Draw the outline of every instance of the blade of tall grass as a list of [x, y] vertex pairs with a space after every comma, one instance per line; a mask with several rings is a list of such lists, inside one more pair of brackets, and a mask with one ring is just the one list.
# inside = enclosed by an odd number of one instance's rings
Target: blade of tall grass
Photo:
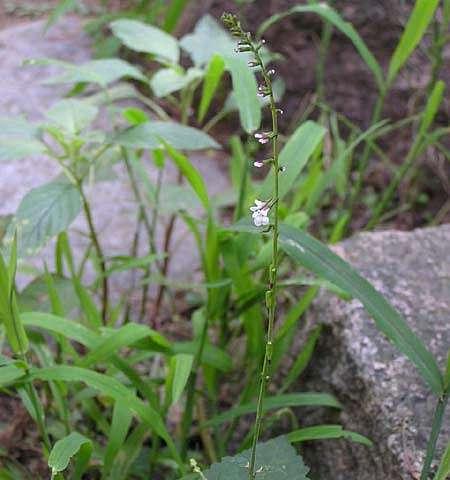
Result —
[[343, 20], [337, 12], [324, 2], [316, 5], [295, 6], [285, 12], [279, 13], [272, 16], [263, 22], [258, 31], [258, 36], [260, 36], [269, 28], [276, 23], [293, 14], [300, 13], [314, 13], [332, 24], [351, 40], [361, 57], [373, 74], [380, 92], [385, 88], [384, 76], [381, 68], [374, 56], [358, 33], [350, 23]]
[[[342, 408], [339, 402], [332, 395], [320, 393], [311, 393], [293, 393], [273, 396], [265, 398], [264, 407], [264, 411], [288, 407], [311, 406], [325, 406], [339, 409]], [[230, 421], [240, 416], [256, 412], [257, 407], [256, 403], [246, 403], [230, 409], [224, 413], [214, 416], [203, 425], [203, 427], [217, 426]]]
[[314, 440], [335, 439], [343, 438], [356, 443], [360, 443], [369, 447], [373, 446], [372, 442], [367, 438], [362, 435], [355, 432], [344, 430], [341, 425], [318, 425], [304, 428], [294, 431], [287, 434], [287, 439], [292, 443]]
[[406, 25], [403, 33], [390, 60], [387, 76], [387, 84], [391, 85], [394, 81], [398, 73], [422, 39], [427, 30], [428, 26], [431, 21], [438, 6], [440, 0], [416, 0], [415, 5]]
[[386, 335], [397, 348], [410, 359], [435, 394], [440, 396], [443, 391], [443, 380], [435, 359], [431, 353], [409, 327], [403, 318], [381, 294], [377, 292], [371, 284], [361, 276], [347, 263], [331, 251], [328, 247], [301, 230], [296, 229], [282, 224], [280, 232], [280, 244], [282, 249], [296, 262], [313, 272], [317, 275], [330, 281], [359, 300], [374, 320], [379, 330]]

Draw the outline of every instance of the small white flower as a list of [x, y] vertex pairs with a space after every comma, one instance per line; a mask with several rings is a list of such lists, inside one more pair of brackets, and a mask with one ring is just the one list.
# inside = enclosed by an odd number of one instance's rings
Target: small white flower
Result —
[[263, 162], [257, 161], [256, 160], [253, 164], [255, 167], [260, 168], [263, 166]]
[[268, 202], [262, 201], [255, 199], [255, 206], [250, 207], [254, 224], [258, 227], [265, 226], [269, 225], [269, 220], [268, 216], [270, 208], [268, 206]]

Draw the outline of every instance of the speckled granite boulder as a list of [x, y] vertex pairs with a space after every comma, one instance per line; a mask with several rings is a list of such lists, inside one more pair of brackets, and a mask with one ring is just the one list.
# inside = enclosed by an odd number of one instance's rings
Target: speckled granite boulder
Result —
[[[317, 298], [309, 319], [311, 323], [321, 322], [327, 325], [308, 372], [307, 387], [334, 393], [344, 405], [343, 412], [334, 417], [309, 419], [312, 424], [321, 421], [341, 422], [346, 428], [366, 434], [376, 445], [371, 449], [344, 441], [317, 442], [306, 447], [304, 453], [313, 471], [313, 478], [324, 480], [409, 480], [418, 478], [431, 425], [431, 419], [436, 401], [411, 363], [392, 346], [379, 332], [358, 301], [345, 302], [325, 292]], [[437, 358], [442, 369], [450, 346], [450, 224], [439, 227], [419, 230], [407, 233], [394, 231], [360, 234], [334, 247], [335, 251], [351, 264], [381, 292], [403, 314], [411, 328], [419, 335]], [[440, 453], [450, 437], [450, 407], [444, 419], [444, 426], [439, 442]], [[297, 388], [305, 388], [305, 379]]]

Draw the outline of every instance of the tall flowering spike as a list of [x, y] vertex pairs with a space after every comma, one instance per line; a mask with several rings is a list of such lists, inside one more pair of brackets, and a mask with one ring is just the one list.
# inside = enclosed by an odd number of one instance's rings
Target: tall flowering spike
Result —
[[[254, 135], [260, 144], [272, 143], [272, 157], [270, 161], [254, 162], [255, 167], [259, 167], [268, 162], [273, 169], [273, 196], [271, 200], [265, 202], [257, 199], [254, 206], [250, 207], [254, 224], [258, 227], [270, 226], [268, 230], [272, 231], [272, 259], [269, 274], [269, 284], [266, 293], [266, 304], [268, 312], [268, 319], [266, 341], [266, 346], [262, 367], [253, 440], [248, 468], [248, 480], [256, 480], [257, 475], [256, 464], [256, 446], [261, 432], [263, 415], [263, 403], [270, 377], [270, 364], [272, 360], [274, 328], [277, 304], [278, 266], [279, 204], [279, 175], [285, 168], [279, 165], [278, 142], [278, 115], [282, 113], [275, 103], [271, 77], [275, 74], [274, 69], [267, 69], [260, 52], [264, 44], [264, 40], [254, 42], [249, 32], [244, 32], [239, 22], [235, 16], [227, 14], [222, 17], [225, 24], [233, 35], [239, 39], [237, 51], [247, 51], [253, 53], [253, 58], [249, 63], [249, 67], [258, 67], [258, 73], [262, 77], [259, 83], [258, 95], [269, 98], [268, 104], [270, 108], [272, 119], [272, 130], [268, 132], [259, 132]], [[273, 223], [271, 224], [269, 218], [269, 212], [273, 208]]]

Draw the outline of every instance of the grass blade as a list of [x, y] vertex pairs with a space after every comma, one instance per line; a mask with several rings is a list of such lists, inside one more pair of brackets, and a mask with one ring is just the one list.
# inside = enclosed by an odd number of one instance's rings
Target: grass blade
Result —
[[382, 295], [378, 293], [372, 285], [355, 271], [351, 266], [331, 251], [328, 247], [304, 232], [283, 224], [280, 231], [280, 246], [293, 260], [321, 277], [326, 279], [361, 301], [363, 305], [374, 320], [379, 330], [385, 334], [399, 350], [409, 358], [417, 368], [434, 393], [438, 395], [442, 394], [443, 388], [443, 380], [435, 359], [422, 342], [412, 331], [402, 317]]
[[175, 28], [181, 16], [189, 1], [190, 0], [172, 0], [172, 1], [166, 13], [163, 27], [166, 32], [172, 32]]
[[[295, 393], [279, 395], [266, 398], [264, 402], [264, 411], [282, 408], [304, 406], [324, 406], [341, 409], [340, 403], [332, 395], [321, 393], [311, 393]], [[203, 427], [217, 426], [243, 415], [256, 412], [256, 403], [246, 403], [233, 408], [224, 413], [217, 415], [204, 423]]]
[[323, 19], [331, 23], [339, 30], [351, 40], [360, 55], [374, 76], [379, 90], [384, 90], [384, 78], [382, 70], [376, 59], [358, 33], [350, 23], [343, 20], [336, 11], [324, 2], [312, 5], [304, 5], [296, 6], [285, 12], [273, 15], [260, 26], [258, 33], [260, 35], [273, 25], [288, 16], [297, 13], [316, 13]]
[[215, 54], [210, 60], [205, 74], [205, 78], [203, 84], [202, 95], [198, 112], [198, 121], [202, 122], [208, 110], [213, 97], [217, 89], [223, 74], [225, 67], [225, 63], [223, 59], [220, 55]]
[[433, 17], [440, 0], [416, 0], [414, 8], [409, 18], [404, 31], [390, 61], [387, 77], [387, 82], [390, 86], [395, 79], [398, 73], [413, 52], [416, 47], [420, 42], [426, 31]]
[[165, 148], [170, 157], [187, 180], [196, 194], [206, 211], [209, 211], [211, 207], [208, 193], [206, 185], [202, 176], [199, 172], [188, 159], [188, 158], [179, 152], [166, 142], [162, 140]]
[[103, 394], [117, 401], [125, 402], [129, 409], [132, 411], [164, 440], [166, 441], [175, 455], [175, 458], [179, 458], [174, 445], [161, 417], [158, 412], [149, 405], [144, 403], [140, 400], [126, 387], [116, 379], [106, 375], [84, 368], [63, 365], [39, 369], [32, 369], [29, 376], [30, 380], [39, 379], [45, 381], [81, 382], [97, 390]]
[[308, 427], [293, 431], [286, 435], [287, 439], [292, 443], [302, 442], [312, 440], [336, 439], [341, 438], [347, 439], [353, 442], [363, 444], [369, 447], [373, 445], [369, 439], [357, 433], [344, 430], [341, 425], [317, 425], [315, 426]]
[[434, 478], [434, 480], [447, 480], [450, 475], [450, 443], [449, 443], [444, 453], [442, 458], [437, 472]]

